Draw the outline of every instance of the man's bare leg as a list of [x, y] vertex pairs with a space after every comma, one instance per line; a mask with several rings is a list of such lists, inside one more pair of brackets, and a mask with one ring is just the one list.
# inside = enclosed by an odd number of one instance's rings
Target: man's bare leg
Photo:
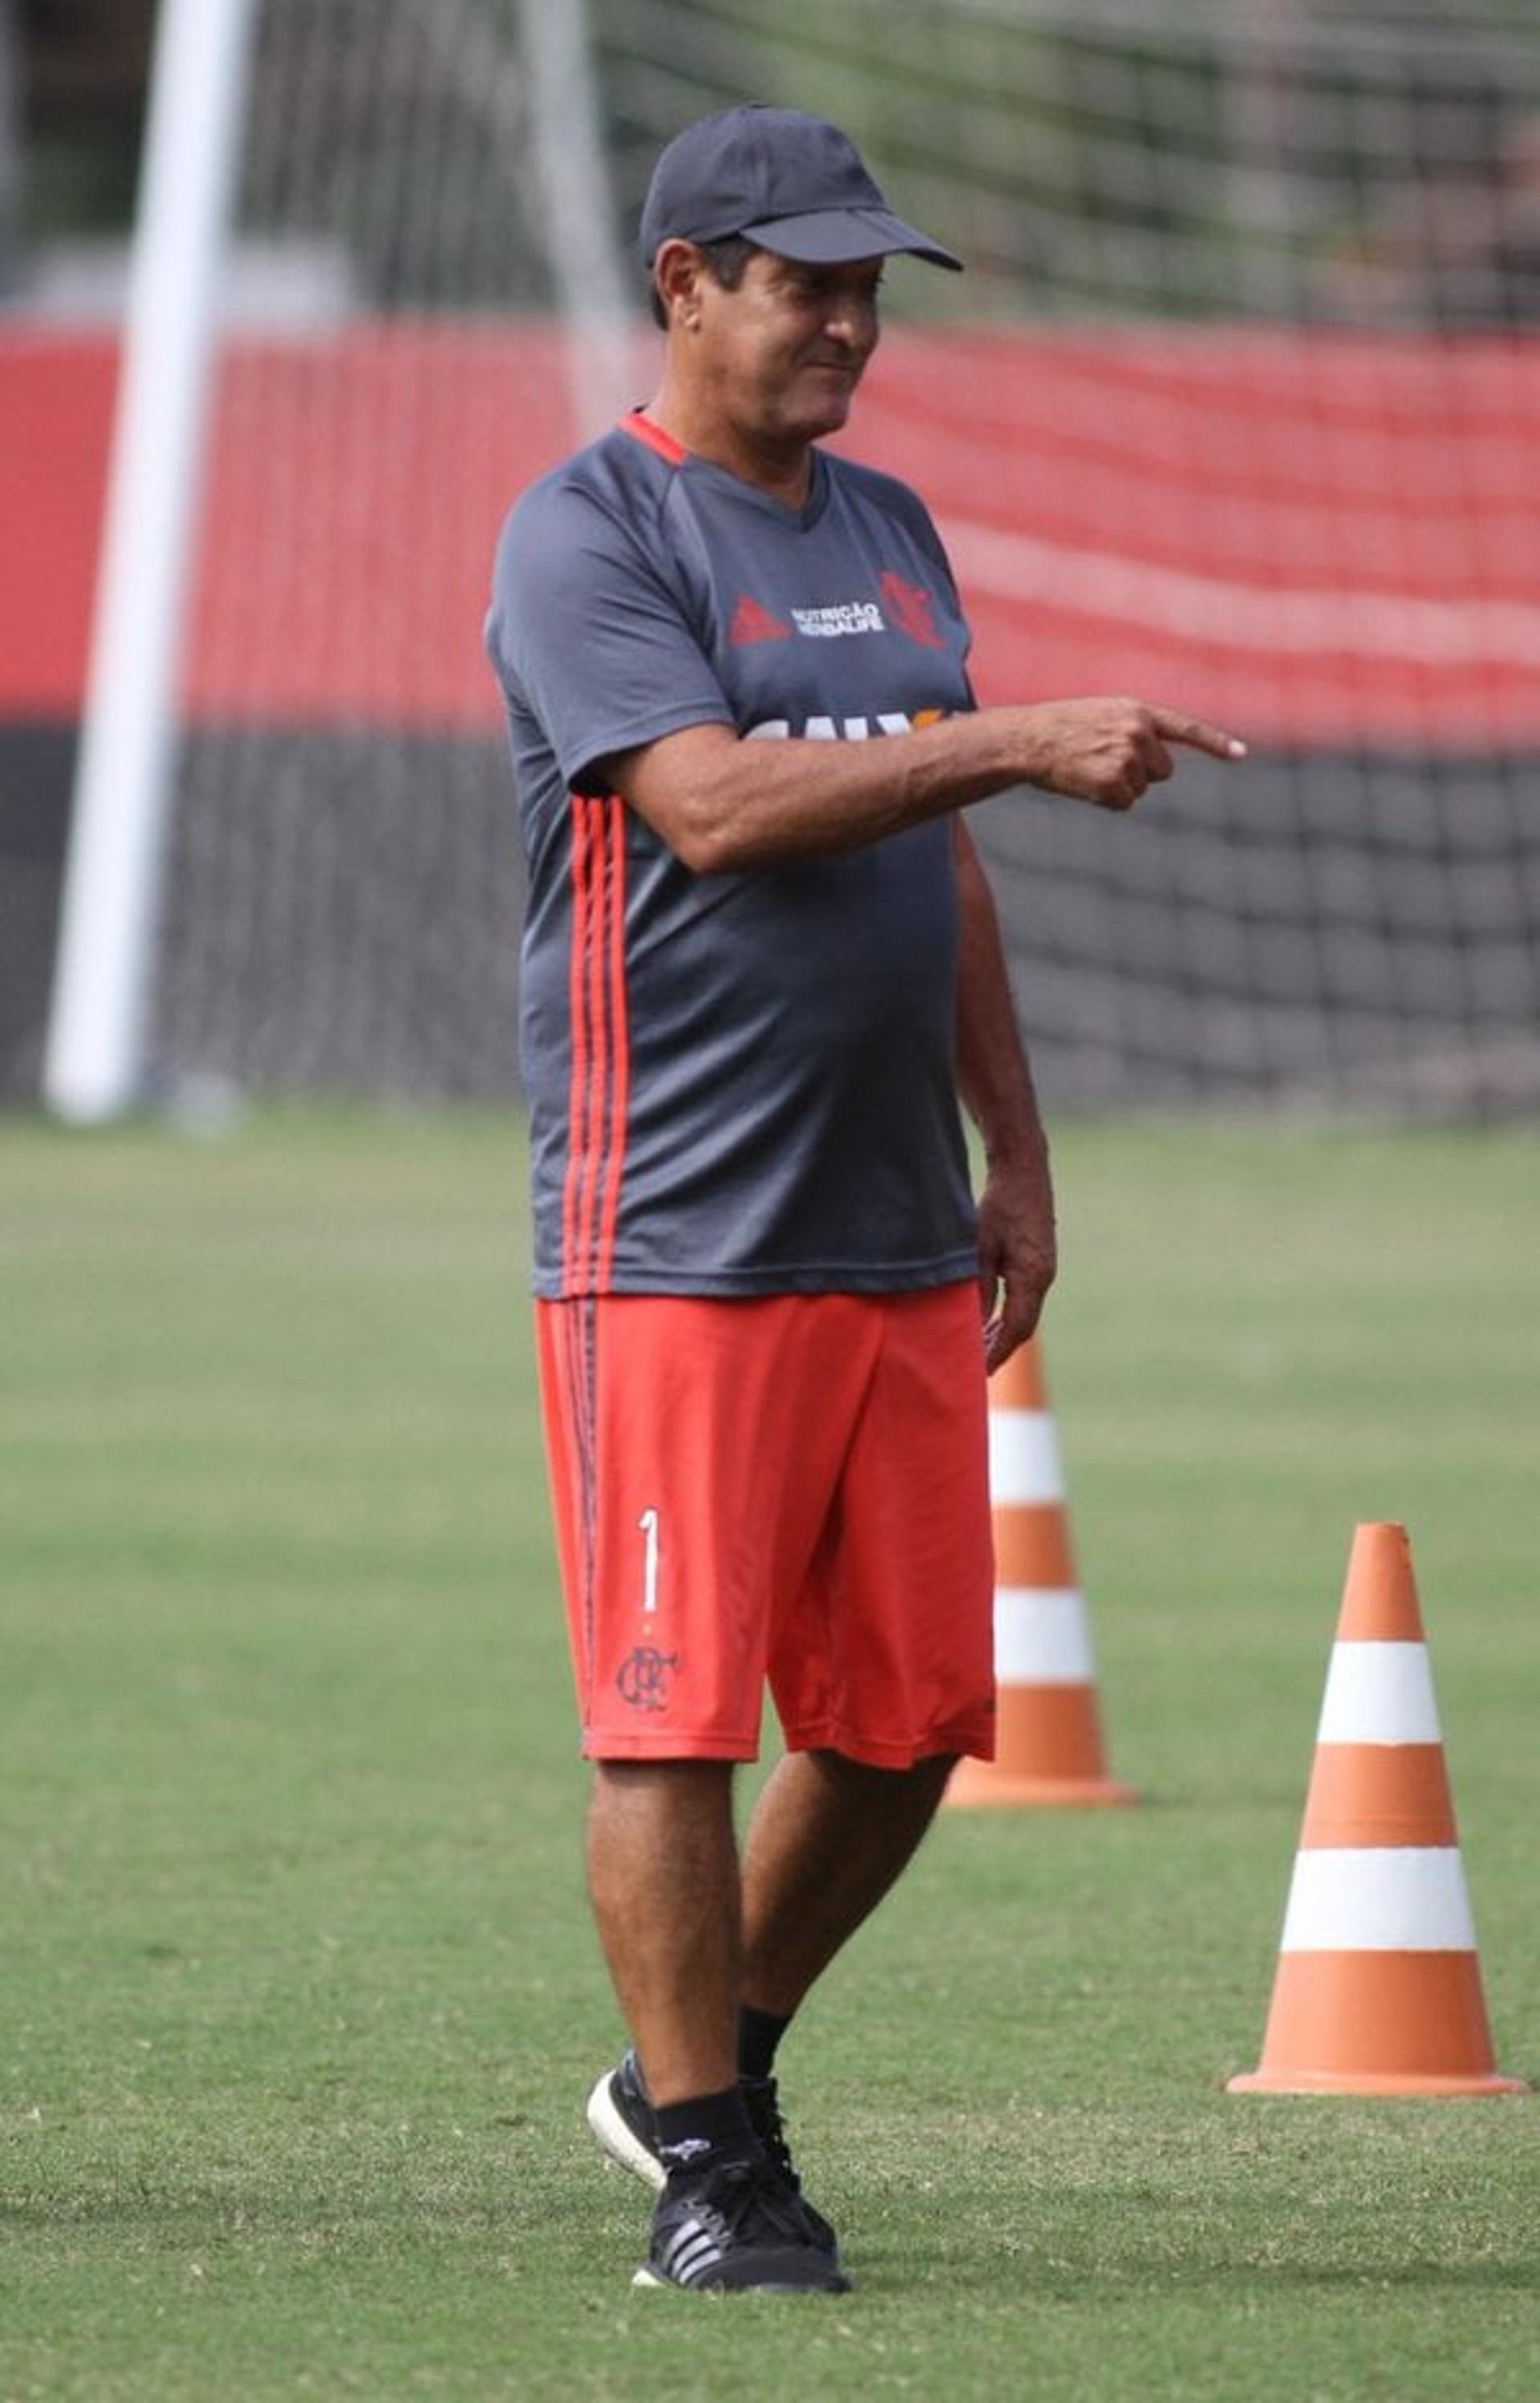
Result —
[[731, 2088], [737, 2078], [737, 2025], [742, 1989], [741, 1879], [732, 1818], [732, 1764], [677, 1759], [597, 1763], [588, 1828], [590, 1886], [596, 1924], [623, 2016], [634, 2040], [652, 2102], [659, 2105]]
[[953, 1761], [950, 1755], [928, 1759], [905, 1771], [870, 1768], [830, 1751], [786, 1755], [768, 1780], [753, 1814], [744, 1845], [742, 1874], [742, 1999], [757, 2010], [790, 2017], [812, 1983], [891, 1887], [922, 1841], [942, 1797]]

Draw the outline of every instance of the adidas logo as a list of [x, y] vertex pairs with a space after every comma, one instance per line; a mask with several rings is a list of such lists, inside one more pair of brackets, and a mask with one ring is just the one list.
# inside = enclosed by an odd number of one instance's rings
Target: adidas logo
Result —
[[661, 2265], [669, 2278], [682, 2286], [697, 2283], [704, 2273], [717, 2265], [724, 2257], [726, 2250], [721, 2232], [694, 2218], [686, 2220], [671, 2238], [663, 2251]]
[[794, 631], [789, 623], [775, 617], [752, 596], [745, 594], [740, 597], [728, 628], [728, 642], [736, 647], [763, 642], [788, 639]]

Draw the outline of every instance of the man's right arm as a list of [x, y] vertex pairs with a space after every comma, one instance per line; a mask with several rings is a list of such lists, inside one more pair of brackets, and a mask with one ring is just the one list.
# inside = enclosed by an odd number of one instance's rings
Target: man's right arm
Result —
[[599, 774], [645, 819], [686, 866], [700, 874], [723, 873], [851, 850], [1021, 785], [1113, 811], [1130, 810], [1149, 786], [1173, 773], [1173, 743], [1230, 762], [1245, 757], [1245, 744], [1207, 721], [1126, 699], [1093, 698], [981, 709], [892, 737], [863, 743], [743, 739], [723, 724], [696, 724], [610, 758]]

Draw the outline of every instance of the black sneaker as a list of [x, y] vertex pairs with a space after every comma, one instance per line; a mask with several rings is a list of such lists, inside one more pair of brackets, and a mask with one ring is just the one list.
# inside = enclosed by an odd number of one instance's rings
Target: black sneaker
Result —
[[[587, 2119], [597, 2139], [613, 2159], [660, 2192], [667, 2175], [657, 2150], [654, 2117], [634, 2050], [629, 2047], [617, 2066], [599, 2078], [588, 2098]], [[811, 2241], [837, 2262], [839, 2243], [831, 2225], [804, 2197], [787, 2141], [774, 2078], [740, 2080], [750, 2123], [770, 2164], [800, 2211]]]
[[654, 2114], [644, 2086], [635, 2049], [628, 2047], [617, 2066], [601, 2076], [589, 2095], [586, 2115], [590, 2128], [606, 2153], [658, 2191], [662, 2189], [667, 2175], [658, 2153]]
[[693, 2290], [844, 2293], [851, 2285], [825, 2247], [812, 2241], [803, 2208], [765, 2161], [734, 2161], [700, 2174], [676, 2174], [666, 2180], [654, 2211], [648, 2259], [634, 2274], [633, 2285], [675, 2286]]

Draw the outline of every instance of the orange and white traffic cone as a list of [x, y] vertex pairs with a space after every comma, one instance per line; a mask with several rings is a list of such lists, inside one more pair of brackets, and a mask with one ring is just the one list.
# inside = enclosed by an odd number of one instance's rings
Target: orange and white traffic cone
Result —
[[1137, 1799], [1134, 1790], [1110, 1777], [1103, 1743], [1089, 1618], [1075, 1570], [1056, 1430], [1047, 1399], [1039, 1341], [1035, 1339], [1017, 1351], [990, 1381], [990, 1473], [995, 1554], [994, 1648], [997, 1691], [996, 1757], [992, 1762], [960, 1761], [948, 1787], [948, 1802], [971, 1807], [1026, 1805], [1074, 1806], [1126, 1804]]
[[1259, 2068], [1229, 2080], [1229, 2091], [1481, 2096], [1526, 2091], [1525, 2081], [1497, 2074], [1407, 1532], [1398, 1524], [1367, 1522], [1355, 1531]]

